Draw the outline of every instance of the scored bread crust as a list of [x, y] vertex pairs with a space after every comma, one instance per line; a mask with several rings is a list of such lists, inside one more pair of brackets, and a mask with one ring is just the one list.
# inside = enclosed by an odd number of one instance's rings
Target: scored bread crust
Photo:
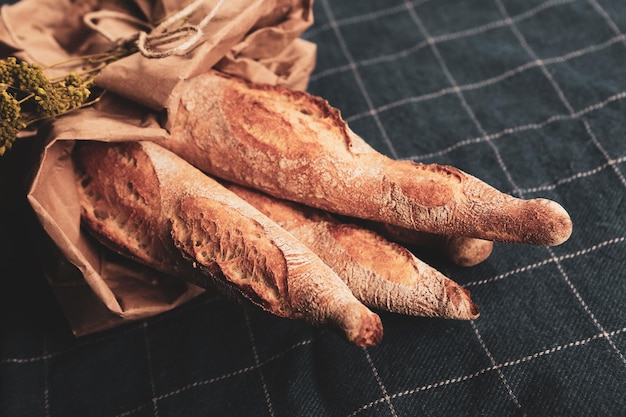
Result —
[[231, 293], [238, 293], [262, 308], [278, 316], [305, 320], [314, 324], [325, 324], [339, 329], [349, 341], [360, 346], [376, 345], [382, 338], [382, 325], [379, 317], [358, 301], [339, 277], [317, 256], [291, 235], [249, 204], [179, 157], [156, 144], [145, 142], [104, 143], [90, 141], [76, 144], [73, 155], [77, 172], [77, 184], [82, 220], [87, 227], [102, 243], [123, 254], [161, 271], [201, 284], [211, 282]]
[[172, 245], [167, 224], [163, 221], [164, 215], [158, 178], [147, 154], [135, 151], [136, 147], [113, 147], [91, 142], [77, 144], [73, 150], [79, 200], [81, 207], [81, 221], [93, 235], [106, 246], [119, 253], [163, 272], [176, 275], [190, 270], [185, 262], [176, 256], [172, 256]]
[[353, 223], [344, 222], [327, 212], [285, 200], [281, 200], [255, 190], [230, 183], [223, 183], [226, 187], [261, 211], [311, 249], [341, 277], [356, 297], [368, 306], [387, 311], [411, 315], [457, 319], [475, 319], [479, 315], [477, 306], [472, 302], [468, 291], [416, 257], [406, 248], [390, 241], [374, 231]]
[[261, 191], [274, 196], [344, 215], [386, 223], [424, 232], [478, 238], [496, 241], [551, 245], [561, 244], [571, 233], [571, 220], [563, 208], [555, 202], [543, 199], [525, 200], [514, 198], [453, 167], [393, 160], [377, 152], [348, 128], [337, 109], [331, 107], [327, 101], [304, 92], [291, 90], [285, 87], [253, 84], [212, 70], [183, 82], [179, 88], [180, 104], [171, 123], [171, 136], [160, 143], [205, 172], [220, 178]]

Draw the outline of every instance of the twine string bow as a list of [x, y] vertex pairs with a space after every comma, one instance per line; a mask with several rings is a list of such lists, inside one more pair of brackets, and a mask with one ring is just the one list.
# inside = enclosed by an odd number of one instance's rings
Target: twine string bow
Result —
[[[107, 10], [101, 10], [88, 13], [84, 16], [84, 21], [87, 26], [100, 34], [116, 45], [122, 45], [134, 44], [138, 52], [147, 58], [163, 58], [174, 55], [179, 56], [185, 55], [199, 43], [204, 33], [204, 28], [213, 20], [224, 0], [219, 0], [207, 15], [197, 24], [186, 24], [173, 29], [171, 28], [190, 16], [200, 8], [206, 0], [195, 0], [156, 26], [151, 25], [137, 18], [123, 13]], [[111, 35], [97, 25], [97, 21], [104, 18], [113, 18], [135, 24], [148, 30], [141, 30], [128, 37], [121, 39]], [[174, 47], [164, 49], [160, 47], [175, 43]]]

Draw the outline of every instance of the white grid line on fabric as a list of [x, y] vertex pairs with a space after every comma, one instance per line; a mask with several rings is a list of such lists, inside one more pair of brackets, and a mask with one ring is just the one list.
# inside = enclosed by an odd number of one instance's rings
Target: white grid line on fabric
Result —
[[[454, 77], [453, 77], [438, 48], [434, 42], [429, 42], [431, 49], [437, 60], [446, 78], [452, 86], [456, 95], [460, 101], [463, 108], [466, 112], [481, 135], [486, 137], [487, 133], [471, 108], [467, 102]], [[499, 151], [492, 141], [487, 140], [487, 144], [491, 147], [496, 157], [498, 163], [510, 184], [512, 184], [516, 194], [519, 194], [519, 188], [513, 179], [510, 173], [506, 167]], [[408, 13], [424, 37], [430, 40], [431, 38], [426, 28], [410, 3], [406, 3]]]
[[44, 413], [45, 417], [50, 417], [50, 387], [49, 364], [48, 357], [47, 350], [48, 352], [47, 342], [47, 338], [44, 334], [43, 339], [43, 348], [42, 350], [44, 354], [43, 368], [44, 376], [44, 390], [43, 394], [44, 398]]
[[148, 332], [148, 323], [144, 321], [142, 326], [143, 330], [144, 343], [146, 351], [146, 357], [148, 368], [148, 372], [151, 392], [152, 400], [152, 410], [155, 417], [158, 417], [159, 415], [158, 407], [156, 397], [156, 387], [155, 383], [153, 366], [152, 361], [151, 346], [149, 337]]
[[[506, 26], [507, 22], [504, 19], [491, 22], [471, 28], [456, 32], [452, 32], [427, 39], [409, 48], [391, 54], [383, 55], [377, 57], [353, 62], [358, 67], [374, 65], [385, 62], [391, 62], [408, 56], [415, 53], [424, 48], [429, 46], [429, 42], [434, 42], [439, 43], [472, 36], [486, 32], [490, 30]], [[573, 2], [575, 0], [550, 0], [513, 17], [517, 21], [525, 20], [551, 7], [557, 6]], [[343, 65], [336, 67], [327, 69], [313, 74], [310, 78], [311, 83], [328, 76], [339, 73], [349, 71], [352, 67], [349, 65]], [[405, 2], [402, 10], [406, 9], [406, 3], [410, 3], [410, 7], [416, 7], [415, 3]], [[371, 20], [369, 19], [360, 19], [356, 21]], [[397, 7], [392, 8], [396, 11]]]
[[[403, 12], [404, 8], [402, 5], [398, 5], [363, 14], [351, 16], [351, 17], [335, 20], [335, 24], [339, 26], [343, 26], [375, 20]], [[317, 25], [306, 31], [302, 36], [305, 39], [310, 40], [321, 33], [333, 29], [330, 23], [324, 23], [323, 24]]]
[[[593, 341], [605, 338], [605, 334], [599, 333], [587, 338], [552, 347], [523, 357], [515, 360], [505, 362], [481, 369], [473, 373], [432, 383], [393, 394], [390, 397], [394, 399], [445, 386], [470, 380], [477, 377], [496, 370], [518, 365], [558, 352], [574, 347], [579, 347], [587, 345]], [[362, 406], [346, 417], [353, 417], [366, 410], [374, 406], [383, 402], [385, 398], [380, 398]], [[626, 327], [608, 333], [610, 337], [626, 332]]]
[[[571, 115], [576, 112], [569, 101], [566, 97], [564, 92], [546, 67], [541, 59], [530, 46], [523, 35], [509, 16], [507, 11], [501, 0], [495, 0], [497, 6], [503, 16], [509, 23], [509, 27], [520, 44], [530, 57], [537, 61], [540, 69], [557, 94], [560, 100]], [[598, 140], [587, 120], [583, 116], [582, 121], [586, 129], [594, 144], [607, 160], [607, 162], [611, 160], [611, 157]], [[622, 183], [626, 186], [626, 179], [618, 168], [614, 165], [610, 166], [614, 171]]]
[[373, 373], [376, 380], [379, 386], [392, 416], [393, 417], [398, 417], [397, 413], [391, 401], [386, 388], [372, 359], [371, 356], [366, 348], [363, 348], [364, 353]]
[[[364, 86], [360, 75], [355, 65], [352, 56], [337, 24], [329, 4], [327, 0], [322, 0], [322, 5], [331, 27], [337, 39], [341, 49], [345, 57], [351, 66], [353, 76], [366, 102], [369, 109], [373, 110], [373, 104], [369, 95]], [[392, 143], [377, 114], [372, 111], [372, 116], [382, 136], [390, 151], [392, 157], [397, 159], [398, 155]], [[385, 397], [387, 397], [385, 386], [368, 352], [365, 348], [364, 350], [374, 376]], [[393, 417], [397, 417], [396, 411], [389, 399], [387, 404]]]
[[[562, 266], [560, 261], [556, 260], [555, 264], [561, 275], [584, 310], [589, 316], [597, 328], [606, 335], [607, 341], [626, 366], [626, 358], [608, 334], [591, 309], [582, 297], [578, 290], [573, 284], [569, 276]], [[494, 0], [501, 14], [510, 22], [509, 27], [524, 49], [533, 59], [540, 60], [540, 58], [530, 46], [523, 35], [511, 20], [505, 7], [501, 0]], [[563, 91], [552, 75], [542, 63], [540, 69], [552, 86], [563, 104], [572, 115], [575, 112], [571, 104], [566, 97]], [[594, 144], [606, 158], [607, 162], [611, 162], [611, 157], [598, 140], [592, 130], [587, 120], [583, 116], [582, 120], [587, 131]], [[626, 180], [617, 166], [613, 163], [611, 166], [621, 181], [626, 187]], [[547, 247], [546, 250], [550, 253], [551, 257], [556, 258], [553, 248]]]
[[486, 141], [490, 141], [504, 136], [532, 130], [539, 130], [553, 123], [560, 121], [580, 119], [585, 115], [590, 112], [602, 109], [612, 102], [621, 100], [626, 98], [626, 90], [608, 97], [602, 101], [586, 107], [572, 114], [559, 114], [553, 115], [540, 122], [521, 125], [504, 129], [500, 131], [484, 136], [480, 136], [462, 140], [441, 150], [425, 154], [413, 155], [403, 159], [420, 160], [442, 156], [464, 146], [481, 143]]
[[149, 405], [147, 404], [143, 404], [145, 405], [141, 405], [133, 409], [129, 410], [126, 411], [116, 415], [115, 417], [125, 417], [130, 416], [137, 413], [142, 410], [146, 409]]
[[[375, 11], [340, 19], [335, 19], [336, 24], [339, 26], [343, 26], [375, 20], [398, 13], [404, 12], [405, 6], [403, 4], [381, 9]], [[310, 39], [322, 32], [327, 31], [332, 29], [331, 25], [327, 23], [317, 25], [304, 33], [302, 37], [306, 39]], [[419, 0], [417, 1], [413, 1], [414, 5], [418, 6], [432, 0]]]
[[597, 174], [614, 164], [618, 164], [626, 162], [626, 155], [618, 158], [614, 159], [595, 168], [587, 171], [577, 173], [568, 177], [561, 178], [555, 181], [551, 184], [544, 185], [520, 190], [525, 194], [528, 193], [535, 193], [541, 191], [555, 190], [558, 186]]
[[573, 253], [570, 253], [556, 257], [554, 256], [535, 263], [523, 266], [489, 278], [475, 281], [471, 281], [465, 284], [464, 287], [468, 287], [482, 285], [501, 280], [513, 275], [516, 275], [551, 263], [560, 262], [582, 256], [608, 246], [625, 242], [626, 241], [626, 237], [618, 237], [604, 241], [587, 248], [579, 250]]
[[[434, 42], [430, 42], [430, 47], [438, 62], [445, 76], [455, 90], [457, 96], [468, 115], [480, 133], [486, 136], [486, 132], [467, 102], [463, 94], [458, 87], [458, 84], [450, 71], [437, 46]], [[421, 34], [427, 39], [430, 39], [430, 35], [414, 8], [406, 2], [407, 6], [407, 12], [416, 25]], [[509, 181], [517, 191], [518, 187], [516, 184], [506, 166], [497, 147], [491, 141], [487, 141], [496, 156], [498, 163]], [[515, 405], [521, 407], [515, 394], [510, 387], [508, 382], [502, 373], [499, 373], [500, 380], [504, 386]], [[495, 360], [487, 346], [481, 338], [479, 333], [475, 332], [483, 349], [492, 363], [495, 364]]]
[[610, 163], [612, 159], [610, 155], [606, 149], [602, 145], [593, 131], [588, 121], [583, 117], [582, 119], [585, 129], [592, 140], [592, 142], [597, 148], [605, 158], [614, 172], [618, 177], [621, 183], [626, 187], [626, 178], [616, 164], [612, 164]]
[[398, 155], [378, 115], [373, 111], [374, 107], [369, 95], [363, 84], [363, 81], [357, 69], [351, 54], [343, 37], [339, 28], [336, 24], [333, 13], [327, 0], [322, 0], [321, 3], [328, 18], [329, 22], [338, 41], [341, 50], [345, 57], [348, 61], [354, 78], [364, 98], [378, 129], [381, 134], [383, 139], [389, 150], [392, 157], [397, 159]]
[[120, 329], [120, 332], [114, 335], [108, 335], [95, 339], [91, 339], [88, 341], [76, 344], [69, 348], [52, 353], [45, 353], [39, 356], [35, 356], [26, 358], [7, 358], [0, 360], [0, 364], [22, 364], [48, 360], [57, 357], [72, 353], [79, 349], [105, 341], [121, 335], [137, 331], [140, 327], [140, 325], [136, 325], [125, 329]]
[[[465, 287], [483, 285], [495, 281], [549, 264], [556, 260], [560, 261], [567, 260], [579, 257], [611, 245], [622, 243], [626, 241], [626, 237], [622, 236], [606, 240], [575, 252], [562, 255], [557, 257], [553, 257], [517, 268], [492, 277], [476, 281], [471, 281], [464, 284]], [[71, 348], [54, 352], [26, 358], [6, 358], [0, 361], [0, 364], [24, 364], [44, 361], [71, 353], [79, 349], [82, 349], [94, 344], [100, 343], [138, 330], [145, 325], [141, 322], [136, 325], [125, 329], [120, 329], [120, 333], [109, 334], [96, 339], [91, 339], [87, 341], [76, 345]], [[281, 356], [300, 346], [306, 345], [311, 343], [313, 339], [309, 339], [295, 344], [282, 353], [276, 355], [262, 362], [261, 365], [273, 361], [276, 357]], [[169, 319], [162, 316], [154, 316], [160, 320]], [[209, 303], [207, 303], [197, 305], [202, 306]], [[621, 160], [626, 160], [624, 156]], [[253, 366], [248, 369], [254, 369]]]
[[[196, 382], [186, 385], [168, 393], [159, 396], [155, 398], [157, 401], [169, 398], [180, 394], [190, 389], [217, 382], [242, 374], [258, 369], [263, 366], [278, 359], [299, 347], [305, 346], [312, 343], [313, 339], [309, 339], [294, 344], [282, 352], [272, 356], [262, 361], [257, 364], [234, 371], [215, 377], [201, 381]], [[147, 408], [150, 404], [143, 404], [131, 410], [128, 410], [114, 417], [125, 417], [143, 409]]]
[[[624, 36], [622, 34], [622, 36], [614, 38], [612, 39], [616, 39], [619, 38], [623, 41], [624, 40]], [[504, 366], [505, 365], [499, 365], [499, 367], [497, 367], [498, 370]], [[610, 166], [610, 162], [609, 162], [603, 165], [607, 166]], [[50, 357], [48, 355], [44, 355], [44, 358]], [[548, 260], [551, 262], [554, 260], [552, 259]], [[598, 336], [598, 338], [604, 336], [602, 335], [600, 336]], [[450, 89], [451, 92], [454, 92], [452, 91], [454, 90]], [[623, 241], [623, 238], [620, 239]], [[442, 384], [440, 385], [444, 385], [446, 384]], [[623, 158], [619, 158], [622, 159], [623, 161]], [[561, 258], [560, 256], [559, 258]], [[467, 379], [469, 379], [468, 377]], [[545, 64], [545, 61], [544, 62]]]
[[[585, 302], [577, 288], [573, 284], [569, 276], [563, 268], [561, 263], [557, 261], [555, 264], [566, 283], [570, 288], [574, 295], [581, 305], [584, 311], [588, 314], [595, 325], [604, 335], [607, 341], [611, 347], [621, 359], [624, 365], [626, 365], [626, 357], [617, 346], [605, 329], [601, 324], [587, 303]], [[554, 256], [554, 251], [550, 248], [546, 249]]]
[[[588, 0], [588, 1], [594, 9], [607, 23], [613, 32], [619, 35], [622, 34], [620, 29], [610, 16], [602, 7], [596, 0]], [[626, 47], [626, 38], [622, 41]]]
[[[0, 364], [13, 363], [28, 363], [51, 359], [60, 356], [72, 353], [79, 349], [87, 348], [87, 347], [134, 332], [139, 331], [143, 325], [144, 321], [148, 320], [155, 322], [166, 320], [179, 315], [189, 313], [189, 309], [175, 309], [164, 314], [160, 314], [138, 322], [130, 324], [126, 327], [119, 327], [115, 333], [108, 333], [101, 336], [80, 340], [74, 345], [69, 348], [52, 353], [28, 358], [7, 358], [0, 360]], [[204, 307], [213, 302], [223, 300], [219, 297], [208, 298], [205, 302], [194, 304], [193, 309]]]
[[[514, 393], [504, 374], [500, 368], [496, 369], [498, 374], [499, 378], [507, 391], [508, 394], [512, 399], [517, 408], [522, 412], [522, 416], [526, 416], [526, 414], [523, 410], [522, 406], [518, 398]], [[497, 363], [491, 352], [486, 345], [480, 333], [474, 320], [470, 320], [470, 324], [478, 340], [480, 345], [487, 355], [492, 366], [492, 367], [496, 367]]]
[[244, 308], [245, 321], [251, 343], [252, 352], [255, 364], [259, 372], [262, 389], [270, 416], [274, 417], [275, 415], [272, 402], [269, 394], [269, 390], [266, 382], [264, 372], [263, 372], [257, 349], [254, 335], [248, 312]]
[[[575, 50], [559, 56], [551, 57], [541, 60], [532, 60], [495, 76], [479, 81], [457, 86], [462, 91], [469, 91], [479, 89], [498, 83], [516, 75], [541, 65], [549, 65], [566, 62], [566, 61], [603, 50], [615, 44], [626, 40], [626, 34], [620, 34], [611, 38], [604, 42]], [[391, 110], [404, 105], [418, 103], [423, 101], [435, 99], [446, 95], [455, 93], [456, 89], [448, 87], [437, 91], [416, 96], [407, 97], [385, 104], [374, 109], [375, 112], [380, 113]], [[370, 116], [372, 112], [362, 112], [347, 117], [346, 121], [350, 123], [359, 119]]]
[[518, 29], [514, 22], [509, 16], [501, 1], [495, 0], [495, 2], [508, 25], [510, 29], [522, 47], [537, 64], [544, 75], [553, 87], [562, 103], [570, 113], [574, 113], [574, 109], [566, 98], [563, 91], [556, 83], [556, 82], [545, 66], [541, 58], [529, 46], [525, 38]]

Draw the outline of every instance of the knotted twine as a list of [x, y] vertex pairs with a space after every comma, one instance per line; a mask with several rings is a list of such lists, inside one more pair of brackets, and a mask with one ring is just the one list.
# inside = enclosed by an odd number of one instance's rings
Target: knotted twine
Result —
[[[110, 10], [99, 10], [85, 14], [83, 21], [88, 27], [101, 35], [115, 45], [134, 45], [139, 53], [146, 58], [156, 59], [172, 56], [184, 56], [199, 43], [204, 33], [204, 29], [215, 17], [224, 0], [219, 0], [207, 15], [197, 24], [186, 24], [170, 30], [174, 26], [187, 19], [204, 4], [207, 0], [194, 0], [194, 1], [163, 21], [155, 27], [150, 24], [132, 16], [123, 13]], [[110, 35], [95, 23], [102, 18], [113, 18], [140, 26], [150, 30], [150, 32], [140, 30], [131, 36], [120, 39]], [[164, 45], [176, 43], [180, 43], [168, 49], [160, 49]]]

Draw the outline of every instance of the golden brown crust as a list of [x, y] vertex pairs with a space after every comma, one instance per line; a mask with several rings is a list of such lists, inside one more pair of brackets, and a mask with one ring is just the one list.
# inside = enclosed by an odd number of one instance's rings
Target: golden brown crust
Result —
[[469, 293], [458, 285], [418, 259], [406, 248], [387, 240], [373, 231], [352, 223], [344, 223], [329, 213], [288, 201], [277, 199], [266, 194], [230, 183], [224, 185], [271, 218], [320, 256], [346, 283], [354, 295], [366, 305], [379, 309], [413, 315], [459, 319], [474, 319], [478, 317], [478, 308], [471, 300]]
[[484, 261], [491, 255], [493, 248], [493, 242], [486, 240], [474, 238], [451, 236], [447, 236], [442, 246], [449, 259], [457, 265], [465, 267], [469, 267], [474, 266]]
[[[78, 194], [81, 206], [81, 220], [101, 242], [113, 250], [169, 274], [180, 269], [179, 262], [171, 262], [171, 239], [167, 239], [167, 227], [161, 222], [162, 212], [160, 190], [156, 174], [146, 155], [137, 143], [129, 143], [114, 147], [98, 142], [79, 143], [74, 148], [74, 159], [78, 176]], [[145, 236], [144, 230], [155, 230], [153, 234]]]
[[[120, 145], [119, 161], [110, 160], [109, 172], [118, 168], [125, 176], [114, 178], [95, 194], [87, 178], [106, 177], [105, 171], [90, 171], [80, 184], [85, 194], [85, 223], [110, 245], [153, 266], [181, 271], [191, 263], [273, 313], [338, 326], [350, 341], [359, 344], [375, 343], [382, 335], [380, 319], [353, 296], [379, 307], [402, 313], [474, 318], [478, 313], [467, 291], [420, 263], [406, 249], [350, 226], [334, 224], [308, 210], [286, 221], [298, 239], [200, 171], [295, 202], [347, 216], [454, 239], [443, 241], [458, 256], [458, 262], [469, 265], [491, 253], [491, 241], [554, 245], [564, 242], [571, 235], [572, 221], [561, 206], [545, 199], [521, 200], [502, 193], [470, 175], [452, 167], [391, 160], [370, 147], [348, 128], [338, 112], [322, 99], [284, 88], [256, 85], [210, 71], [181, 84], [179, 107], [171, 126], [171, 136], [156, 144]], [[304, 246], [312, 242], [320, 245], [318, 252], [329, 258], [344, 259], [343, 269], [360, 270], [356, 276], [368, 275], [368, 280], [348, 279], [350, 290], [320, 257]], [[384, 248], [387, 254], [368, 258], [356, 248], [367, 245]], [[395, 271], [415, 270], [419, 279], [378, 274], [387, 267]], [[324, 224], [307, 229], [298, 224], [302, 217]], [[123, 239], [132, 227], [143, 237], [139, 240]], [[122, 210], [114, 216], [101, 215], [108, 203], [110, 211]], [[285, 217], [288, 211], [276, 207], [272, 214]], [[139, 225], [128, 221], [136, 214], [143, 218]], [[129, 199], [119, 206], [117, 199]], [[264, 250], [260, 258], [254, 250]], [[137, 172], [126, 172], [140, 166]]]
[[211, 271], [219, 271], [234, 290], [239, 291], [257, 305], [282, 317], [291, 317], [294, 313], [288, 301], [287, 265], [281, 252], [267, 236], [262, 226], [252, 219], [242, 217], [232, 209], [215, 204], [207, 198], [187, 197], [181, 200], [172, 218], [172, 235], [175, 245], [191, 259]]
[[419, 164], [407, 161], [395, 161], [375, 151], [348, 128], [338, 112], [325, 101], [302, 92], [295, 92], [283, 87], [255, 85], [214, 72], [208, 72], [185, 82], [180, 92], [181, 102], [172, 125], [171, 137], [161, 144], [211, 175], [265, 192], [276, 197], [290, 200], [344, 215], [392, 224], [414, 230], [445, 235], [464, 236], [496, 241], [551, 245], [559, 244], [568, 238], [571, 232], [571, 220], [561, 205], [545, 200], [520, 200], [504, 194], [468, 174], [449, 166]]
[[469, 267], [474, 266], [484, 261], [491, 255], [494, 244], [492, 241], [461, 236], [452, 236], [441, 235], [425, 232], [419, 232], [406, 228], [383, 223], [370, 221], [364, 223], [369, 227], [376, 231], [388, 239], [397, 243], [417, 248], [426, 248], [440, 251], [450, 260], [457, 265], [465, 267]]
[[104, 143], [88, 142], [76, 147], [74, 158], [81, 173], [77, 182], [86, 226], [105, 244], [152, 267], [197, 283], [216, 281], [219, 288], [229, 288], [229, 295], [236, 291], [274, 314], [338, 328], [350, 342], [361, 345], [377, 343], [382, 336], [382, 325], [379, 317], [358, 301], [338, 276], [311, 251], [259, 211], [182, 159], [156, 144], [144, 142], [120, 143]]

